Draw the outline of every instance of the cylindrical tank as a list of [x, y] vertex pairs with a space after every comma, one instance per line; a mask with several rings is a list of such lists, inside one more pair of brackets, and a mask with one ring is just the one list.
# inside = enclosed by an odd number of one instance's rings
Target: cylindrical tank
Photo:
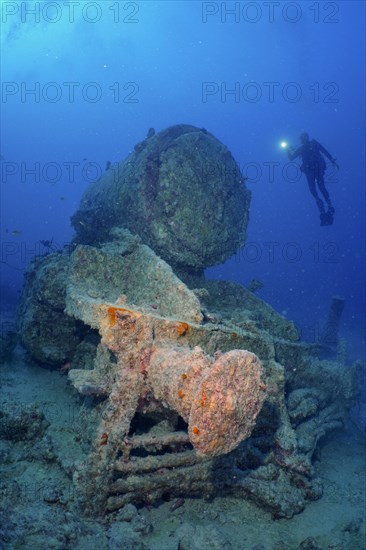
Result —
[[143, 142], [139, 143], [125, 161], [111, 166], [101, 178], [87, 189], [81, 201], [79, 209], [71, 219], [76, 232], [75, 242], [93, 245], [110, 240], [109, 233], [113, 227], [123, 227], [138, 235], [159, 255], [171, 265], [187, 271], [198, 272], [207, 267], [223, 262], [244, 244], [249, 211], [250, 193], [246, 188], [239, 167], [228, 149], [210, 133], [203, 129], [187, 125], [177, 125], [155, 134], [151, 130]]

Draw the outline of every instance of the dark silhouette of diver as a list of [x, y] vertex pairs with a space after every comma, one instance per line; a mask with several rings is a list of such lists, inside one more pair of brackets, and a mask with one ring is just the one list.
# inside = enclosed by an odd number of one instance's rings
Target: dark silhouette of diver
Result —
[[[301, 170], [306, 176], [310, 192], [314, 197], [320, 212], [320, 219], [321, 225], [332, 225], [335, 211], [332, 205], [329, 194], [324, 183], [324, 176], [326, 168], [326, 164], [324, 156], [328, 158], [331, 163], [339, 169], [337, 162], [324, 147], [314, 139], [310, 140], [308, 133], [305, 132], [300, 135], [300, 140], [302, 145], [295, 150], [291, 147], [288, 153], [289, 160], [293, 160], [300, 156], [302, 160]], [[326, 212], [323, 201], [319, 196], [317, 187], [323, 196], [329, 209]]]

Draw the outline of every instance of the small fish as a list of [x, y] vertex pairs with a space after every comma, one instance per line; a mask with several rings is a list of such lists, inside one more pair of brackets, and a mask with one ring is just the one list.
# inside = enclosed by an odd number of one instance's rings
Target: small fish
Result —
[[248, 290], [253, 293], [262, 288], [263, 288], [264, 284], [263, 282], [257, 279], [253, 279], [249, 284], [248, 286]]
[[53, 236], [51, 240], [41, 240], [39, 241], [43, 246], [44, 247], [49, 249], [52, 248], [53, 244]]
[[18, 237], [22, 235], [22, 231], [16, 229], [12, 231], [11, 230], [11, 235]]
[[60, 201], [64, 201], [66, 199], [64, 198], [66, 197], [63, 196], [59, 197], [59, 199]]
[[109, 434], [108, 432], [104, 432], [101, 436], [99, 445], [102, 446], [107, 445], [109, 436]]
[[172, 512], [184, 505], [185, 501], [185, 499], [181, 497], [182, 498], [178, 498], [171, 504], [170, 509], [171, 513]]
[[61, 366], [59, 370], [60, 370], [61, 373], [64, 373], [71, 369], [71, 363], [69, 362], [67, 362]]

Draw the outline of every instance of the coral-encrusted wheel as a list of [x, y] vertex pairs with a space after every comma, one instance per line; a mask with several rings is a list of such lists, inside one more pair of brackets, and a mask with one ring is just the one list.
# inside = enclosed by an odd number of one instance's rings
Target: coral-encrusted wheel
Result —
[[228, 453], [251, 434], [257, 416], [261, 409], [265, 396], [265, 385], [262, 380], [262, 366], [258, 358], [252, 353], [242, 350], [234, 350], [221, 355], [207, 372], [200, 384], [192, 404], [189, 420], [189, 435], [192, 443], [199, 454], [210, 456], [214, 456]]

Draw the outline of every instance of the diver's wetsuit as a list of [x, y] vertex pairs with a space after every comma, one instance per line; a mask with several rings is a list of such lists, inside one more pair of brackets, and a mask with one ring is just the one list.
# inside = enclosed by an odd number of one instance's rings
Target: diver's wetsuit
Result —
[[331, 162], [335, 162], [329, 152], [319, 143], [315, 139], [307, 141], [293, 152], [289, 150], [288, 156], [291, 161], [300, 156], [302, 159], [301, 171], [305, 173], [308, 183], [310, 192], [314, 196], [321, 215], [325, 215], [325, 211], [323, 202], [319, 196], [316, 187], [316, 183], [328, 206], [330, 214], [334, 214], [334, 209], [331, 203], [330, 197], [324, 183], [324, 176], [326, 165], [323, 155], [327, 157]]

